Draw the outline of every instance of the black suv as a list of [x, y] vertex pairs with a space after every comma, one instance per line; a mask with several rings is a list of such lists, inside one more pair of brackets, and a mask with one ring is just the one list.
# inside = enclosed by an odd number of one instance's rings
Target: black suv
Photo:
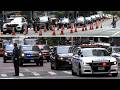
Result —
[[73, 55], [72, 50], [72, 46], [55, 46], [54, 48], [53, 46], [52, 52], [50, 58], [51, 56], [51, 69], [56, 69], [56, 70], [60, 68], [71, 68], [71, 59]]
[[13, 44], [8, 44], [4, 46], [4, 53], [3, 60], [5, 64], [7, 60], [12, 60], [13, 56], [13, 51], [14, 47]]
[[23, 66], [23, 63], [26, 63], [35, 62], [38, 67], [40, 63], [40, 66], [43, 66], [43, 60], [41, 58], [41, 52], [39, 48], [37, 47], [39, 46], [31, 45], [21, 45], [20, 48], [20, 66]]

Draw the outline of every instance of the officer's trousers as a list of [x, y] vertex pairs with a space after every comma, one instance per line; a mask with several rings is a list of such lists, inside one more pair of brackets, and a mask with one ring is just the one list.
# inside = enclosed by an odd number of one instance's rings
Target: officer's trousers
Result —
[[14, 59], [14, 63], [15, 75], [19, 75], [19, 59], [17, 60]]

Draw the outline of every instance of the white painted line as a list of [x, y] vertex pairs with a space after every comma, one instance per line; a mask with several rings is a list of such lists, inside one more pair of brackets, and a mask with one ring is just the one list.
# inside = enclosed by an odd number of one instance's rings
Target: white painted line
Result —
[[67, 74], [72, 74], [71, 71], [62, 71]]
[[117, 32], [110, 36], [114, 36], [118, 34], [119, 32], [120, 34], [120, 31]]
[[40, 76], [40, 74], [36, 72], [30, 72], [35, 76]]
[[30, 70], [28, 69], [24, 69], [25, 71], [30, 72]]
[[2, 77], [7, 77], [7, 74], [1, 74]]
[[57, 73], [53, 72], [49, 71], [51, 72], [47, 72], [52, 75], [57, 75], [55, 74]]
[[19, 73], [19, 76], [24, 76], [24, 74], [23, 73]]

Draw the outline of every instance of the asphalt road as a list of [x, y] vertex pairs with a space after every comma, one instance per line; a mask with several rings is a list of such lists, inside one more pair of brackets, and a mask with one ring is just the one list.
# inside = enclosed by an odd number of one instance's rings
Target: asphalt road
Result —
[[100, 28], [101, 24], [99, 24], [99, 28], [97, 29], [96, 30], [96, 25], [94, 25], [94, 29], [92, 30], [90, 30], [90, 25], [87, 25], [87, 29], [86, 31], [82, 31], [82, 28], [77, 28], [77, 33], [76, 31], [75, 33], [73, 28], [73, 33], [70, 33], [70, 30], [72, 29], [69, 29], [65, 28], [64, 31], [64, 35], [60, 35], [61, 31], [61, 29], [59, 30], [58, 31], [56, 27], [55, 32], [56, 35], [51, 34], [54, 33], [50, 30], [46, 32], [44, 32], [43, 28], [42, 31], [42, 35], [39, 35], [39, 32], [35, 33], [36, 32], [32, 30], [34, 29], [30, 28], [28, 30], [28, 34], [24, 35], [25, 34], [16, 33], [16, 35], [7, 34], [5, 35], [0, 35], [0, 37], [12, 37], [10, 36], [15, 37], [13, 36], [18, 37], [30, 36], [35, 37], [63, 37], [67, 36], [78, 37], [89, 37], [93, 36], [92, 37], [96, 36], [99, 37], [97, 36], [102, 37], [120, 37], [120, 20], [118, 20], [116, 24], [116, 28], [112, 28], [111, 21], [112, 23], [112, 19], [109, 19], [102, 21], [102, 29], [101, 26]]
[[44, 64], [44, 66], [43, 67], [39, 66], [37, 66], [33, 63], [29, 64], [24, 64], [24, 66], [22, 67], [20, 67], [20, 73], [19, 75], [21, 76], [13, 76], [14, 74], [14, 69], [13, 64], [10, 60], [6, 63], [3, 63], [3, 59], [4, 58], [0, 57], [0, 79], [120, 79], [120, 70], [119, 73], [118, 77], [104, 76], [99, 75], [95, 76], [97, 75], [93, 76], [89, 75], [81, 77], [77, 76], [73, 76], [71, 73], [71, 70], [51, 70], [50, 65], [50, 63], [45, 61]]

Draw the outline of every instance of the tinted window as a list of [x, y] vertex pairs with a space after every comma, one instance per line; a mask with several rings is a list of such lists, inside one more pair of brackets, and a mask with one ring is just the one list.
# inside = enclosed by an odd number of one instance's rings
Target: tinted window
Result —
[[120, 48], [118, 47], [114, 48], [113, 47], [113, 52], [117, 52], [115, 53], [120, 52]]
[[44, 50], [49, 50], [50, 52], [50, 50], [49, 46], [44, 46]]
[[39, 47], [35, 46], [33, 46], [32, 49], [34, 51], [40, 51]]
[[88, 57], [93, 56], [92, 53], [92, 51], [90, 50], [82, 50], [82, 53], [83, 57]]

